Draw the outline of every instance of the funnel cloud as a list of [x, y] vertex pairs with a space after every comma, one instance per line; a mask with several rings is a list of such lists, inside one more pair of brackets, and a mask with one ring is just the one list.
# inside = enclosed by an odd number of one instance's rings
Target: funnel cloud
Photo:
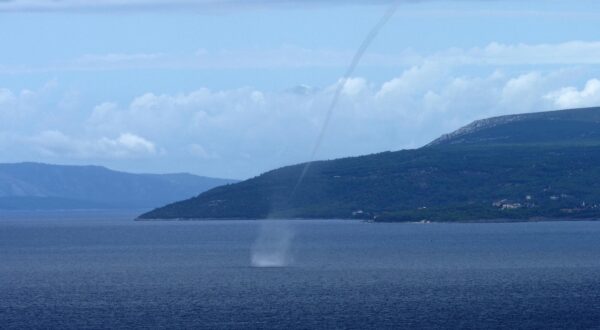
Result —
[[291, 194], [291, 198], [293, 198], [298, 188], [302, 182], [315, 158], [324, 138], [324, 136], [331, 120], [334, 111], [339, 101], [342, 92], [351, 76], [352, 76], [365, 53], [373, 41], [377, 36], [381, 30], [394, 15], [399, 5], [399, 1], [395, 1], [384, 14], [381, 18], [369, 32], [358, 48], [346, 72], [336, 88], [332, 101], [326, 112], [325, 118], [314, 146], [309, 160], [304, 167], [298, 180]]

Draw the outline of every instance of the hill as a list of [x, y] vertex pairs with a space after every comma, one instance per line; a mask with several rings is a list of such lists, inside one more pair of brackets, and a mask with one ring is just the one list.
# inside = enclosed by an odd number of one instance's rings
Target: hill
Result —
[[454, 132], [444, 135], [430, 143], [428, 146], [435, 146], [456, 144], [465, 145], [516, 144], [576, 144], [595, 143], [600, 141], [600, 108], [586, 108], [584, 109], [577, 109], [509, 115], [485, 119], [476, 121]]
[[122, 209], [149, 208], [197, 195], [202, 192], [221, 185], [235, 182], [230, 180], [202, 177], [189, 174], [135, 174], [120, 172], [97, 166], [74, 166], [52, 165], [36, 163], [19, 163], [15, 164], [0, 164], [0, 209], [9, 210], [84, 209]]
[[205, 218], [229, 219], [294, 218], [358, 218], [379, 221], [478, 221], [492, 219], [580, 218], [600, 218], [600, 108], [590, 108], [498, 117], [476, 122], [438, 139], [423, 148], [326, 161], [314, 162], [304, 181], [292, 197], [291, 192], [303, 168], [303, 164], [281, 168], [240, 183], [213, 189], [191, 199], [171, 204], [142, 215], [140, 219]]

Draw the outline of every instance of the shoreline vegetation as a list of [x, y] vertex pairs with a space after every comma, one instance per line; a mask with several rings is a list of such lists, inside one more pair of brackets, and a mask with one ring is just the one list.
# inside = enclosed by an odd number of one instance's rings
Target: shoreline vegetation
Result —
[[251, 222], [258, 221], [289, 222], [320, 221], [343, 222], [351, 221], [378, 224], [390, 223], [407, 224], [477, 224], [494, 223], [498, 224], [509, 223], [528, 223], [551, 222], [595, 222], [600, 221], [600, 218], [543, 218], [521, 219], [509, 219], [503, 218], [495, 219], [491, 219], [444, 221], [433, 221], [429, 220], [411, 221], [381, 221], [349, 218], [345, 219], [339, 218], [335, 219], [315, 218], [272, 219], [255, 219], [233, 218], [229, 219], [225, 218], [201, 218], [155, 219], [145, 219], [137, 218], [133, 221], [144, 222], [201, 222], [205, 221], [208, 222], [221, 221], [225, 222], [229, 221], [234, 222], [238, 221]]

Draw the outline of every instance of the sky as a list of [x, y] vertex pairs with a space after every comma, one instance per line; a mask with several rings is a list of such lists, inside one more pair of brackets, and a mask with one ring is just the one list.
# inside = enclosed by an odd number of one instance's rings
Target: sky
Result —
[[[332, 98], [362, 40], [388, 9], [393, 1], [281, 0], [96, 0], [0, 0], [0, 162], [30, 161], [74, 165], [93, 164], [136, 173], [187, 172], [207, 176], [246, 179], [278, 167], [309, 161]], [[329, 159], [419, 147], [474, 120], [499, 115], [600, 105], [600, 1], [546, 0], [520, 1], [434, 0], [428, 1], [399, 1], [398, 10], [369, 47], [351, 78], [346, 82], [315, 158]]]

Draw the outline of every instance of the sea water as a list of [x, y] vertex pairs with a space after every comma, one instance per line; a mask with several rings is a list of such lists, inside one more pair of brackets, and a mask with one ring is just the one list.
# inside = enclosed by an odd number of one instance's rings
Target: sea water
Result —
[[258, 236], [273, 223], [261, 221], [215, 221], [135, 222], [128, 216], [111, 214], [43, 217], [5, 215], [0, 218], [0, 328], [51, 328], [70, 329], [97, 328], [207, 328], [365, 329], [404, 328], [554, 329], [600, 328], [600, 222], [561, 222], [494, 224], [376, 224], [357, 221], [288, 221], [285, 225], [291, 237], [286, 253], [286, 267], [253, 267], [252, 256]]

